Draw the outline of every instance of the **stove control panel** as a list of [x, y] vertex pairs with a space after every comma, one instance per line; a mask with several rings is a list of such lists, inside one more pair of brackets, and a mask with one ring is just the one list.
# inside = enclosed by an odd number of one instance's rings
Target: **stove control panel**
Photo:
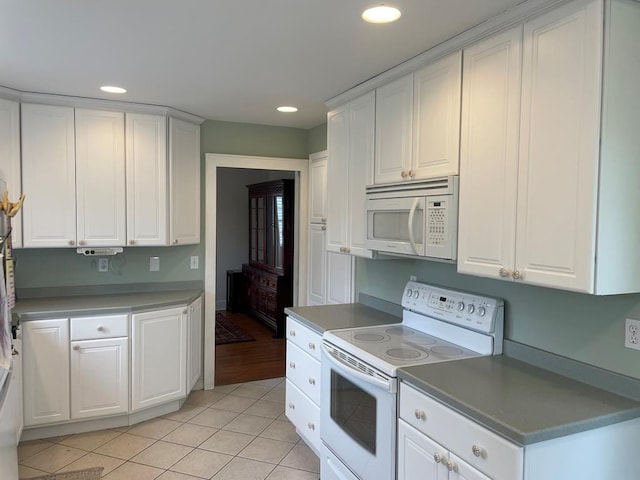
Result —
[[501, 328], [503, 320], [504, 302], [500, 300], [467, 292], [452, 290], [441, 287], [410, 281], [405, 287], [402, 299], [402, 305], [405, 309], [444, 321], [476, 330], [489, 333]]

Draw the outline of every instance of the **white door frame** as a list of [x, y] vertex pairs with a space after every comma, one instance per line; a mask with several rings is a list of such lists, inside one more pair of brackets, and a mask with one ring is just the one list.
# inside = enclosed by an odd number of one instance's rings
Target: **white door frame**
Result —
[[239, 168], [269, 170], [294, 171], [296, 176], [295, 195], [294, 254], [293, 289], [293, 305], [305, 305], [307, 297], [307, 278], [308, 234], [307, 229], [300, 226], [308, 224], [308, 181], [309, 159], [297, 159], [231, 155], [206, 153], [205, 158], [205, 290], [204, 315], [204, 365], [203, 376], [205, 389], [214, 389], [215, 377], [215, 344], [216, 266], [217, 222], [217, 168]]

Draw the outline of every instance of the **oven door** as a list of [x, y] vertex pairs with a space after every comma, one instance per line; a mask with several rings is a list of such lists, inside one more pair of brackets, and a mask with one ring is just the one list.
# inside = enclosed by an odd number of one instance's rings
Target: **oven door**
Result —
[[376, 371], [354, 358], [347, 360], [347, 354], [331, 345], [323, 342], [322, 352], [321, 429], [321, 438], [325, 446], [361, 480], [387, 480], [395, 478], [396, 428], [396, 401], [397, 379]]
[[366, 247], [370, 249], [385, 252], [409, 255], [425, 256], [425, 234], [426, 230], [425, 221], [426, 216], [425, 209], [425, 197], [418, 196], [416, 197], [375, 198], [367, 198], [367, 230]]

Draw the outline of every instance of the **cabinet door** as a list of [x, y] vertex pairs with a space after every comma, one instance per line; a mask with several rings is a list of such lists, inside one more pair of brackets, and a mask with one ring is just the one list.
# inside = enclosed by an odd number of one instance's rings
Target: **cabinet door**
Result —
[[348, 219], [347, 223], [348, 229], [348, 252], [353, 255], [371, 258], [374, 253], [365, 247], [365, 241], [367, 233], [366, 216], [366, 186], [373, 184], [373, 174], [372, 170], [374, 158], [375, 110], [375, 92], [371, 92], [358, 98], [350, 103], [349, 118], [349, 133], [348, 190]]
[[29, 104], [22, 104], [22, 173], [23, 191], [29, 193], [23, 207], [23, 243], [25, 247], [67, 247], [76, 245], [76, 198], [74, 108], [69, 107]]
[[308, 305], [323, 305], [326, 303], [327, 263], [326, 238], [326, 227], [321, 224], [311, 224], [309, 234], [309, 256], [308, 279]]
[[310, 190], [309, 203], [309, 218], [310, 223], [326, 223], [326, 208], [327, 174], [327, 151], [318, 154], [310, 155], [310, 163], [309, 186]]
[[458, 272], [498, 278], [501, 267], [510, 272], [513, 268], [515, 253], [516, 212], [521, 71], [521, 45], [522, 27], [517, 27], [474, 44], [464, 51], [459, 210], [458, 255]]
[[353, 300], [353, 278], [352, 273], [353, 271], [354, 257], [332, 252], [327, 252], [327, 271], [326, 304], [333, 304], [351, 303]]
[[516, 267], [525, 282], [592, 293], [594, 284], [595, 247], [602, 61], [603, 13], [601, 2], [580, 0], [565, 5], [524, 24], [524, 41], [520, 160], [518, 185]]
[[412, 165], [415, 179], [458, 174], [459, 167], [460, 119], [461, 97], [462, 52], [459, 51], [421, 69], [414, 74], [414, 108]]
[[61, 319], [40, 320], [23, 323], [24, 335], [23, 363], [24, 421], [26, 427], [70, 420], [69, 399], [69, 323], [67, 318]]
[[167, 129], [166, 118], [162, 116], [126, 113], [126, 169], [127, 213], [127, 244], [145, 246], [153, 245], [168, 245], [168, 239], [167, 151], [166, 144]]
[[188, 357], [187, 362], [187, 392], [190, 392], [201, 376], [203, 363], [202, 344], [202, 324], [203, 318], [202, 297], [200, 297], [189, 305], [188, 329], [187, 340], [188, 338], [187, 353]]
[[398, 420], [398, 443], [397, 476], [398, 480], [446, 480], [449, 478], [447, 469], [445, 465], [448, 458], [448, 451], [426, 436], [407, 424], [402, 420]]
[[132, 402], [131, 409], [134, 411], [160, 404], [186, 396], [186, 383], [187, 311], [185, 307], [147, 312], [132, 315]]
[[[17, 201], [22, 191], [21, 184], [20, 129], [20, 117], [19, 113], [20, 107], [19, 102], [2, 99], [0, 99], [0, 178], [6, 182], [6, 187], [11, 201]], [[22, 210], [12, 220], [12, 244], [14, 248], [18, 248], [22, 247]], [[5, 192], [0, 192], [1, 196]]]
[[170, 184], [170, 243], [174, 245], [199, 244], [200, 240], [200, 148], [200, 126], [170, 117], [169, 124], [170, 139], [169, 144]]
[[449, 455], [449, 461], [451, 462], [452, 470], [449, 475], [449, 480], [491, 480], [491, 479], [455, 455], [451, 453]]
[[124, 246], [126, 241], [125, 182], [125, 160], [124, 113], [98, 110], [75, 109], [76, 157], [77, 238], [79, 246]]
[[375, 145], [374, 184], [396, 183], [410, 179], [412, 138], [413, 96], [413, 73], [376, 89]]
[[70, 362], [71, 382], [71, 419], [78, 419], [117, 414], [128, 413], [129, 362], [128, 345], [128, 338], [110, 338], [106, 339], [76, 341], [72, 343]]
[[347, 216], [348, 200], [347, 192], [348, 188], [349, 160], [349, 129], [348, 106], [344, 105], [328, 113], [328, 153], [327, 176], [328, 193], [327, 200], [327, 251], [340, 252], [347, 248], [347, 238], [348, 220]]

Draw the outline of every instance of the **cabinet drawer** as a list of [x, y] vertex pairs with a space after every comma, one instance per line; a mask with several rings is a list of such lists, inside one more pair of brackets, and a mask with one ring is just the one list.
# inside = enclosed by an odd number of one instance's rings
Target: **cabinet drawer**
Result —
[[291, 381], [286, 380], [286, 415], [296, 428], [298, 432], [309, 446], [319, 454], [321, 445], [320, 434], [320, 408], [301, 392]]
[[71, 341], [82, 340], [121, 337], [128, 337], [128, 315], [112, 315], [108, 316], [82, 317], [71, 318]]
[[[400, 389], [400, 417], [408, 423], [476, 468], [496, 480], [514, 480], [522, 478], [523, 460], [523, 448], [516, 445], [491, 432], [487, 429], [447, 407], [443, 404], [402, 383]], [[475, 447], [479, 457], [473, 453]]]
[[301, 349], [319, 361], [321, 358], [320, 350], [321, 340], [321, 336], [291, 317], [287, 317], [287, 340], [292, 342]]
[[287, 341], [286, 374], [287, 379], [293, 383], [316, 404], [320, 404], [320, 387], [321, 367], [319, 362], [304, 352], [290, 341]]

